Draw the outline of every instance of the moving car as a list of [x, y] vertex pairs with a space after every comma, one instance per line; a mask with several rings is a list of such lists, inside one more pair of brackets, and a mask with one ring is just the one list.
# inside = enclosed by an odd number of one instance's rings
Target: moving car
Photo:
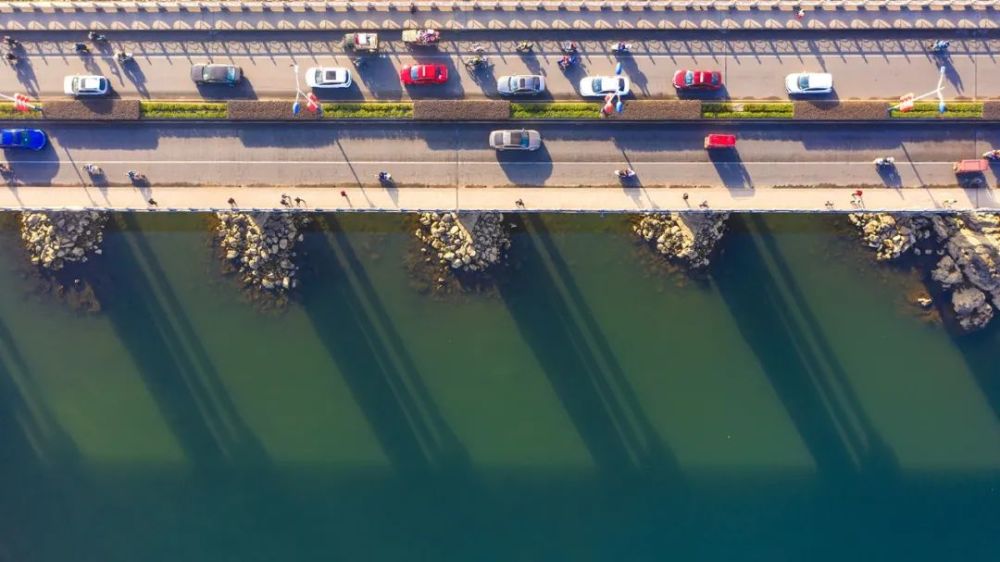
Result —
[[236, 65], [228, 64], [214, 64], [200, 63], [192, 66], [191, 71], [191, 78], [196, 83], [203, 84], [222, 84], [234, 86], [242, 80], [243, 74], [242, 69]]
[[704, 140], [704, 149], [725, 149], [734, 148], [736, 144], [736, 136], [729, 134], [708, 134]]
[[348, 68], [336, 67], [313, 67], [306, 70], [305, 75], [305, 81], [308, 86], [314, 88], [347, 88], [351, 86], [352, 82], [351, 74]]
[[343, 46], [347, 49], [360, 53], [377, 53], [379, 46], [378, 36], [376, 33], [360, 32], [358, 33], [350, 33], [346, 34], [343, 40]]
[[417, 64], [415, 65], [406, 65], [401, 68], [400, 73], [401, 82], [405, 85], [417, 85], [440, 84], [447, 82], [448, 76], [448, 71], [446, 65], [432, 64]]
[[542, 93], [545, 89], [545, 80], [543, 76], [539, 75], [515, 75], [511, 76], [502, 76], [497, 79], [497, 90], [500, 95], [536, 95]]
[[679, 69], [674, 73], [672, 81], [673, 86], [678, 90], [708, 90], [712, 91], [720, 89], [723, 85], [721, 72], [717, 71]]
[[47, 143], [47, 136], [42, 130], [36, 129], [4, 129], [0, 131], [0, 148], [7, 149], [28, 149], [38, 151], [44, 148]]
[[579, 88], [581, 95], [587, 97], [601, 97], [611, 94], [624, 96], [628, 94], [630, 90], [630, 81], [628, 77], [624, 76], [588, 76], [580, 81]]
[[785, 83], [787, 92], [794, 95], [815, 94], [827, 94], [832, 92], [833, 88], [833, 79], [832, 74], [826, 73], [816, 73], [804, 72], [790, 74], [786, 76]]
[[536, 130], [531, 130], [521, 129], [519, 130], [512, 129], [508, 130], [499, 130], [491, 131], [489, 138], [490, 146], [497, 150], [526, 150], [530, 151], [537, 150], [541, 145], [541, 138], [540, 133]]
[[107, 94], [109, 90], [109, 82], [105, 77], [97, 75], [71, 75], [64, 78], [64, 94], [74, 96], [102, 96]]
[[955, 162], [953, 165], [953, 171], [957, 174], [978, 174], [986, 171], [989, 167], [989, 162], [985, 159], [968, 159]]

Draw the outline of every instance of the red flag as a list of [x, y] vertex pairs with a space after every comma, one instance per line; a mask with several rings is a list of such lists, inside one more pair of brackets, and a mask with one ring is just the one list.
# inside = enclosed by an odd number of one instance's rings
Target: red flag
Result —
[[17, 111], [29, 111], [33, 109], [32, 100], [26, 96], [22, 94], [15, 94], [14, 99], [14, 109]]

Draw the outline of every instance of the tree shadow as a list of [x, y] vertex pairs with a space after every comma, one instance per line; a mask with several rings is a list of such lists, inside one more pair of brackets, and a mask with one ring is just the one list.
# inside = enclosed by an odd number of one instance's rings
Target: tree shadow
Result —
[[515, 237], [510, 255], [518, 257], [519, 273], [497, 287], [524, 341], [531, 349], [598, 468], [607, 478], [630, 478], [641, 475], [654, 477], [674, 486], [682, 486], [683, 476], [676, 459], [643, 411], [637, 395], [585, 300], [542, 220], [537, 215], [520, 215], [525, 229]]
[[389, 459], [401, 475], [425, 477], [434, 470], [466, 467], [469, 463], [466, 452], [438, 409], [400, 334], [395, 330], [393, 321], [374, 289], [356, 253], [334, 218], [325, 216], [317, 220], [321, 227], [305, 236], [304, 246], [313, 268], [313, 276], [304, 283], [303, 296], [306, 312], [329, 355], [333, 359]]
[[775, 243], [773, 234], [760, 216], [738, 215], [730, 219], [731, 233], [725, 258], [717, 262], [716, 271], [712, 276], [743, 337], [754, 353], [815, 461], [819, 474], [834, 481], [857, 483], [861, 481], [884, 484], [893, 481], [898, 471], [898, 464], [894, 454], [874, 428], [834, 352], [830, 346]]
[[136, 364], [139, 375], [143, 378], [163, 417], [194, 465], [209, 470], [237, 464], [245, 468], [267, 466], [267, 454], [239, 413], [199, 337], [170, 285], [133, 214], [116, 215], [123, 229], [105, 237], [106, 264], [116, 264], [106, 283], [95, 284], [95, 290], [119, 339]]
[[144, 98], [149, 98], [150, 94], [146, 85], [147, 79], [140, 65], [134, 59], [120, 64], [121, 71], [121, 75], [130, 82], [140, 96]]

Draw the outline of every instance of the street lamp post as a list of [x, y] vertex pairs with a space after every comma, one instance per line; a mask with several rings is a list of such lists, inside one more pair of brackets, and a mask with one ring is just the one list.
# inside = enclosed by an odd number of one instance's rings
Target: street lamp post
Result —
[[292, 66], [295, 79], [295, 87], [296, 95], [292, 107], [292, 114], [297, 115], [301, 110], [300, 98], [305, 98], [307, 101], [306, 109], [309, 111], [314, 113], [320, 110], [321, 106], [320, 106], [317, 98], [314, 93], [306, 93], [302, 91], [299, 80], [298, 64], [293, 63]]
[[939, 80], [935, 89], [915, 97], [912, 93], [900, 97], [900, 103], [890, 107], [890, 111], [894, 110], [898, 110], [903, 112], [907, 112], [913, 109], [914, 103], [918, 100], [934, 96], [939, 100], [938, 109], [940, 113], [946, 112], [946, 104], [943, 94], [945, 74], [946, 70], [945, 66], [941, 66], [939, 70]]

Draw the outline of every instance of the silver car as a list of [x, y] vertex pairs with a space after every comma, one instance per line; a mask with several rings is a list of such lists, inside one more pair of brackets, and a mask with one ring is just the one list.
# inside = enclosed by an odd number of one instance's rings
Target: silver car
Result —
[[491, 132], [489, 138], [490, 146], [497, 150], [524, 150], [533, 151], [539, 149], [541, 145], [541, 137], [539, 132], [535, 130], [519, 129], [521, 130], [509, 129], [507, 130], [496, 130]]
[[238, 66], [230, 64], [213, 64], [199, 63], [192, 66], [191, 71], [191, 78], [195, 83], [218, 84], [222, 84], [234, 86], [240, 82], [243, 76], [242, 69]]
[[511, 76], [502, 76], [497, 79], [497, 90], [500, 95], [537, 95], [541, 93], [545, 90], [545, 80], [543, 76], [539, 75], [515, 75]]

